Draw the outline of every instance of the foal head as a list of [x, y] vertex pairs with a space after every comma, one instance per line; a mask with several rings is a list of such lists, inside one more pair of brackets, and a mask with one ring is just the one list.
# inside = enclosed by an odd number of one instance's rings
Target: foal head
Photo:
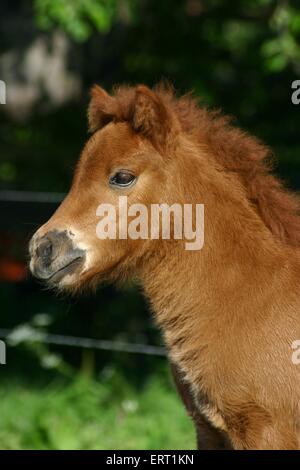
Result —
[[[133, 239], [120, 236], [99, 239], [97, 230], [99, 205], [107, 204], [116, 209], [116, 233], [120, 234], [118, 229], [120, 196], [127, 196], [127, 205], [140, 204], [149, 208], [153, 204], [166, 203], [169, 207], [175, 203], [205, 203], [208, 209], [205, 216], [206, 236], [205, 252], [210, 250], [209, 244], [226, 252], [234, 246], [240, 233], [244, 244], [253, 241], [254, 234], [269, 245], [274, 241], [300, 249], [300, 223], [298, 198], [284, 188], [280, 181], [270, 173], [269, 158], [269, 149], [253, 137], [231, 125], [227, 117], [197, 106], [196, 102], [190, 95], [177, 99], [169, 90], [158, 88], [154, 91], [144, 86], [117, 89], [114, 96], [108, 95], [102, 88], [95, 86], [93, 90], [88, 115], [90, 129], [93, 133], [83, 151], [76, 170], [70, 192], [56, 212], [34, 235], [30, 244], [31, 270], [35, 276], [46, 281], [51, 285], [73, 289], [91, 280], [125, 278], [134, 273], [148, 260], [157, 261], [157, 253], [164, 255], [161, 240], [145, 239]], [[241, 229], [247, 220], [248, 227]]]
[[34, 275], [52, 285], [65, 288], [75, 288], [89, 280], [101, 278], [110, 278], [120, 274], [125, 275], [136, 265], [146, 249], [147, 240], [113, 239], [99, 239], [95, 230], [99, 219], [96, 215], [97, 207], [101, 204], [109, 204], [115, 207], [118, 214], [118, 204], [120, 196], [127, 196], [128, 205], [135, 203], [142, 203], [146, 206], [173, 198], [176, 201], [176, 189], [167, 188], [168, 158], [178, 134], [178, 123], [175, 116], [165, 104], [158, 94], [143, 86], [120, 89], [114, 97], [107, 94], [102, 88], [95, 86], [92, 90], [92, 96], [88, 112], [89, 125], [92, 135], [85, 146], [75, 172], [71, 188], [66, 198], [48, 222], [38, 229], [30, 242], [31, 270]]

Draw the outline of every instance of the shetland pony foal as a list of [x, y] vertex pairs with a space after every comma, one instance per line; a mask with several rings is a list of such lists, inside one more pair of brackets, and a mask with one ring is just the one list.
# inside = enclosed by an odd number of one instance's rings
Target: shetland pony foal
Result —
[[[76, 290], [86, 283], [135, 277], [141, 284], [164, 334], [178, 387], [184, 402], [196, 425], [199, 448], [270, 449], [299, 449], [299, 430], [300, 368], [292, 360], [292, 343], [300, 338], [300, 223], [297, 200], [271, 174], [267, 163], [269, 152], [265, 146], [245, 133], [232, 127], [227, 118], [198, 107], [191, 97], [175, 98], [172, 92], [159, 88], [151, 90], [144, 86], [117, 89], [113, 97], [95, 85], [89, 109], [89, 126], [93, 134], [86, 145], [76, 169], [71, 190], [52, 218], [36, 232], [30, 244], [31, 268], [34, 275], [59, 289]], [[101, 202], [118, 206], [119, 195], [127, 195], [129, 204], [142, 203], [148, 207], [152, 203], [203, 203], [205, 207], [205, 244], [201, 251], [186, 251], [182, 240], [109, 239], [99, 240], [96, 234], [96, 209]]]

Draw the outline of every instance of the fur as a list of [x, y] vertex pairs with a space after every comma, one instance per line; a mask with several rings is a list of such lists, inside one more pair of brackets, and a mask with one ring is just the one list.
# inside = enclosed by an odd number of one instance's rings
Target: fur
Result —
[[[99, 86], [94, 86], [88, 114], [90, 130], [94, 133], [87, 144], [77, 167], [70, 193], [57, 212], [40, 230], [40, 236], [54, 229], [75, 227], [91, 249], [93, 263], [86, 272], [80, 273], [69, 288], [75, 290], [88, 283], [97, 284], [101, 279], [137, 278], [150, 302], [156, 320], [163, 332], [171, 361], [175, 364], [178, 387], [189, 412], [196, 424], [199, 445], [207, 441], [207, 447], [243, 449], [299, 449], [299, 432], [300, 368], [292, 363], [292, 342], [300, 338], [300, 232], [299, 201], [271, 172], [270, 150], [254, 137], [232, 126], [228, 117], [199, 106], [191, 95], [177, 98], [171, 89], [160, 86], [153, 90], [141, 85], [137, 87], [119, 87], [111, 97]], [[98, 241], [94, 234], [95, 208], [100, 201], [115, 202], [117, 197], [107, 188], [107, 178], [112, 170], [119, 167], [133, 169], [139, 176], [138, 184], [128, 194], [129, 202], [205, 203], [205, 244], [201, 251], [185, 251], [180, 240]], [[203, 428], [208, 438], [203, 437]]]

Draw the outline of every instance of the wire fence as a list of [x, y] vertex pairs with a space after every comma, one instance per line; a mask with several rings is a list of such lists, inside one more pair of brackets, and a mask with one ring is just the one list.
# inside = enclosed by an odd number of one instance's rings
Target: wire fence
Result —
[[26, 191], [4, 190], [0, 190], [0, 201], [19, 202], [47, 203], [59, 203], [63, 200], [67, 193], [49, 192], [40, 192]]
[[[164, 347], [142, 344], [130, 343], [119, 341], [115, 341], [68, 336], [44, 333], [35, 331], [33, 335], [23, 341], [38, 342], [48, 344], [65, 346], [70, 347], [77, 347], [85, 349], [105, 350], [109, 351], [131, 353], [166, 357], [166, 350]], [[14, 333], [14, 329], [0, 329], [0, 338], [7, 339]], [[7, 346], [10, 346], [9, 341]]]

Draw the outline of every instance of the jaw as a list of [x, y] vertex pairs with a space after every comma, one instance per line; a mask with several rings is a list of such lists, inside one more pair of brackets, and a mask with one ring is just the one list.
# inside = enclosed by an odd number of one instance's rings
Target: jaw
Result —
[[45, 280], [48, 285], [54, 287], [62, 282], [62, 285], [71, 281], [79, 277], [82, 268], [84, 264], [84, 258], [78, 257], [73, 260], [68, 264], [59, 269], [54, 273], [47, 279]]
[[68, 269], [64, 270], [58, 272], [53, 279], [46, 281], [49, 287], [63, 292], [72, 293], [82, 290], [96, 290], [98, 285], [105, 282], [122, 284], [128, 280], [132, 275], [132, 269], [127, 264], [126, 259], [126, 255], [125, 255], [117, 259], [112, 259], [106, 263], [97, 263], [93, 264], [85, 262], [84, 265], [79, 263], [78, 268], [74, 272], [68, 272]]

